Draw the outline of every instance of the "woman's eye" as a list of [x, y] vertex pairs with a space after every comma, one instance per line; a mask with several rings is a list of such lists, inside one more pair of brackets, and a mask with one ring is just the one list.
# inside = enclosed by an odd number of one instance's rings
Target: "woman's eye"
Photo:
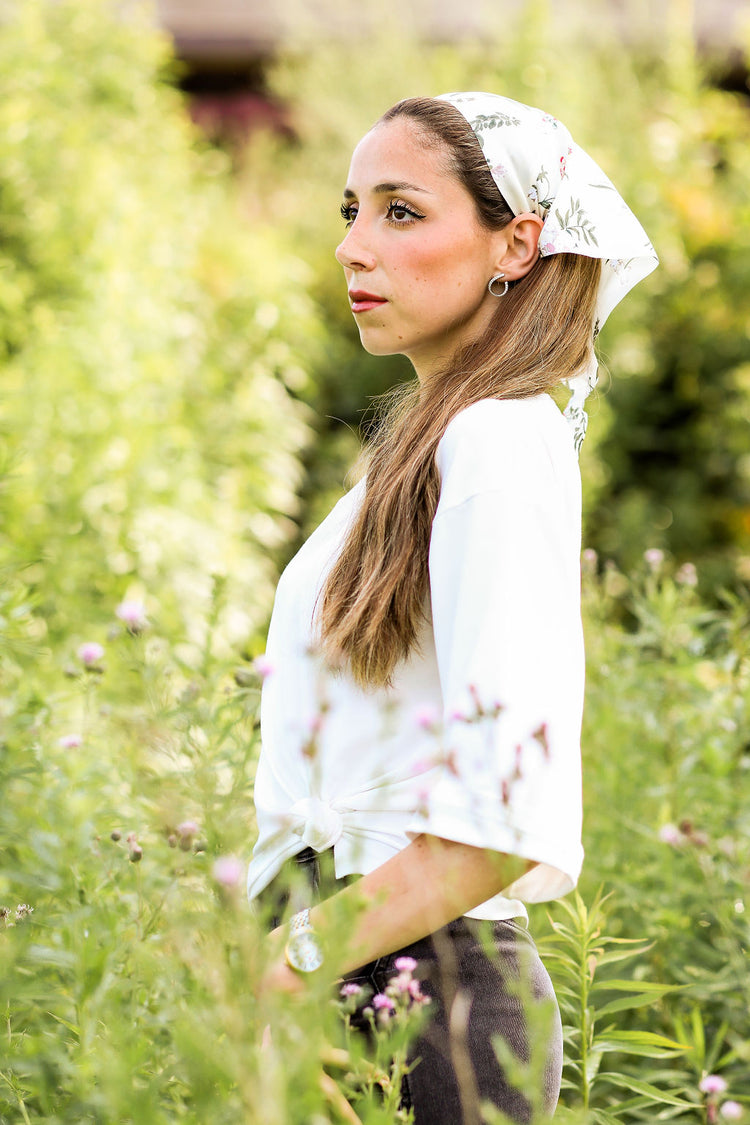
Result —
[[349, 227], [352, 224], [357, 215], [358, 208], [354, 205], [350, 204], [342, 203], [340, 210], [342, 217], [346, 222]]
[[389, 203], [387, 211], [388, 219], [392, 221], [397, 225], [406, 225], [424, 217], [405, 204], [394, 200]]

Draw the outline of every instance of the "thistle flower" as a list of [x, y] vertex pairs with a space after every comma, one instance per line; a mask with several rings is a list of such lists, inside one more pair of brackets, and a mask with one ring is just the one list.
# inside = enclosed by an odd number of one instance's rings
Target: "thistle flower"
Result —
[[665, 556], [664, 551], [659, 548], [649, 548], [644, 553], [644, 559], [650, 570], [654, 573], [658, 572], [664, 562]]
[[595, 574], [597, 569], [598, 561], [598, 554], [593, 548], [587, 548], [582, 553], [582, 571], [586, 574]]
[[710, 1095], [724, 1093], [727, 1089], [727, 1083], [725, 1079], [719, 1075], [711, 1074], [703, 1076], [699, 1084], [699, 1088], [701, 1092]]
[[61, 737], [58, 741], [58, 746], [63, 749], [77, 749], [83, 744], [83, 737], [79, 734], [69, 734]]
[[736, 1121], [741, 1119], [743, 1115], [743, 1108], [737, 1101], [729, 1100], [722, 1104], [720, 1111], [720, 1115], [724, 1120], [731, 1121]]
[[179, 845], [182, 851], [189, 851], [192, 845], [193, 840], [200, 830], [198, 826], [193, 820], [187, 820], [178, 825], [177, 832], [179, 839]]
[[414, 720], [416, 725], [421, 729], [429, 733], [434, 733], [439, 729], [440, 723], [440, 715], [436, 708], [429, 706], [423, 706], [416, 709], [414, 713]]
[[274, 667], [272, 663], [266, 655], [262, 654], [255, 658], [253, 662], [253, 666], [255, 671], [260, 678], [264, 680], [274, 672]]
[[238, 886], [243, 876], [243, 865], [239, 859], [233, 856], [225, 856], [217, 859], [214, 864], [212, 870], [212, 874], [215, 881], [223, 887], [232, 890]]
[[126, 626], [130, 632], [135, 634], [140, 632], [147, 627], [148, 623], [145, 607], [142, 602], [136, 600], [126, 599], [117, 606], [115, 610], [115, 614]]
[[413, 957], [406, 955], [397, 958], [394, 962], [395, 969], [400, 973], [411, 973], [415, 971], [417, 967], [417, 962]]
[[346, 998], [359, 996], [362, 992], [361, 986], [353, 982], [348, 982], [343, 984], [340, 990], [341, 996]]
[[78, 658], [88, 670], [97, 667], [104, 654], [104, 649], [102, 645], [97, 642], [86, 642], [79, 646], [77, 653]]
[[675, 580], [678, 584], [690, 587], [696, 587], [698, 583], [698, 575], [695, 565], [691, 562], [686, 562], [679, 568], [675, 574]]

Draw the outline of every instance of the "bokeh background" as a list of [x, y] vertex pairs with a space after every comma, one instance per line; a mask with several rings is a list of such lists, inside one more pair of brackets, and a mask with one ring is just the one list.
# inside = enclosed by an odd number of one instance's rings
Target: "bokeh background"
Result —
[[[353, 144], [389, 104], [405, 96], [463, 88], [495, 90], [554, 112], [609, 173], [650, 234], [662, 264], [613, 314], [600, 337], [601, 375], [582, 456], [585, 502], [584, 586], [589, 658], [585, 901], [593, 903], [600, 882], [613, 891], [612, 932], [645, 942], [636, 978], [656, 977], [651, 1026], [681, 1050], [641, 1039], [634, 1063], [611, 1036], [587, 1064], [580, 1056], [594, 1031], [570, 1021], [570, 1122], [653, 1121], [657, 1112], [690, 1123], [717, 1119], [700, 1077], [718, 1068], [741, 1103], [750, 1097], [748, 936], [750, 725], [750, 105], [747, 6], [734, 0], [433, 2], [372, 0], [368, 5], [248, 0], [1, 0], [0, 11], [0, 911], [0, 1122], [322, 1122], [336, 1118], [293, 1028], [313, 1043], [321, 1029], [296, 1014], [283, 1062], [260, 1051], [252, 986], [260, 954], [233, 878], [212, 865], [221, 857], [245, 864], [253, 838], [251, 791], [257, 740], [257, 672], [278, 571], [343, 490], [376, 396], [411, 373], [403, 359], [373, 359], [361, 351], [333, 250], [341, 235], [340, 196]], [[583, 992], [602, 953], [579, 915]], [[636, 1037], [642, 1016], [624, 1001], [611, 1012]], [[361, 1120], [385, 1121], [370, 1089]], [[596, 1075], [607, 1050], [616, 1059], [603, 1083]]]

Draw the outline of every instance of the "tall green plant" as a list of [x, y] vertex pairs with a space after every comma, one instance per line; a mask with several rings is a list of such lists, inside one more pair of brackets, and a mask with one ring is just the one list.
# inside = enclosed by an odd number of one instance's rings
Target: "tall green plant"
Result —
[[[563, 1084], [565, 1108], [560, 1120], [587, 1121], [610, 1125], [624, 1117], [626, 1121], [645, 1120], [664, 1106], [692, 1108], [682, 1091], [660, 1087], [651, 1078], [650, 1068], [640, 1065], [634, 1073], [633, 1059], [658, 1060], [677, 1058], [687, 1045], [643, 1029], [621, 1029], [617, 1024], [620, 1013], [651, 1007], [672, 990], [670, 985], [634, 977], [611, 977], [607, 971], [609, 966], [623, 963], [643, 954], [649, 946], [636, 940], [612, 937], [603, 930], [607, 922], [606, 898], [599, 892], [588, 907], [577, 892], [571, 900], [562, 900], [550, 920], [551, 934], [539, 944], [551, 970], [561, 1007], [567, 1053]], [[620, 1065], [602, 1069], [605, 1057], [616, 1055]]]

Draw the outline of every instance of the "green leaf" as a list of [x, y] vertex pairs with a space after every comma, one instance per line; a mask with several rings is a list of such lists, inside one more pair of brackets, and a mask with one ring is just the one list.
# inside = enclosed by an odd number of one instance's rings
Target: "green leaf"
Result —
[[636, 991], [640, 993], [651, 992], [662, 994], [667, 991], [679, 989], [685, 986], [664, 985], [658, 982], [651, 982], [622, 979], [596, 981], [592, 987], [592, 991]]
[[606, 1050], [621, 1050], [632, 1051], [636, 1046], [650, 1047], [667, 1050], [677, 1054], [689, 1050], [689, 1046], [655, 1033], [645, 1031], [625, 1030], [620, 1031], [608, 1028], [599, 1035], [595, 1036], [595, 1044], [607, 1043]]
[[[609, 1014], [622, 1011], [635, 1009], [651, 1005], [658, 997], [651, 993], [645, 993], [612, 1001], [599, 1008], [597, 1006], [596, 1011], [597, 1018]], [[660, 995], [663, 995], [670, 990], [666, 987]]]
[[639, 1080], [627, 1075], [612, 1073], [604, 1073], [599, 1075], [599, 1082], [606, 1081], [610, 1084], [650, 1098], [653, 1103], [676, 1106], [687, 1108], [695, 1108], [694, 1104], [669, 1091], [663, 1090], [647, 1082]]

